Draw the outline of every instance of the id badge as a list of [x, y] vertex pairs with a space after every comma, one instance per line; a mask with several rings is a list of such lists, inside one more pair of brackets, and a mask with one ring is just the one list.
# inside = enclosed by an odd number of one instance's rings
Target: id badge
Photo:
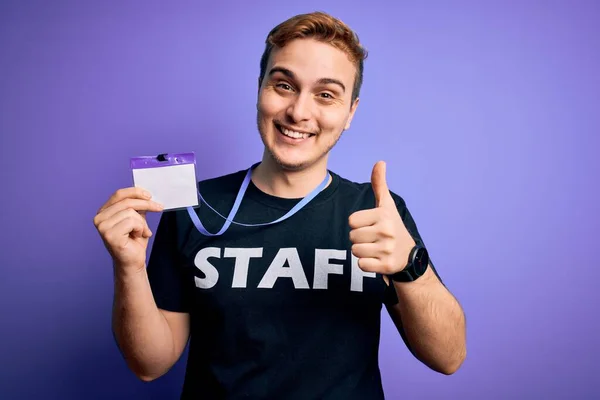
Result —
[[197, 189], [196, 172], [195, 168], [196, 164], [195, 153], [160, 154], [155, 156], [143, 156], [130, 158], [130, 166], [133, 177], [134, 186], [145, 189], [152, 194], [152, 200], [163, 204], [165, 211], [198, 206], [199, 200]]

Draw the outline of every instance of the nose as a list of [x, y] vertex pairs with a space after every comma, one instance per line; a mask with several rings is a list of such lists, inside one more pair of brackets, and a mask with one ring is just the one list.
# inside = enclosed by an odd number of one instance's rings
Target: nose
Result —
[[310, 120], [312, 115], [312, 103], [309, 95], [305, 93], [301, 93], [293, 98], [287, 110], [288, 116], [296, 123], [302, 121]]

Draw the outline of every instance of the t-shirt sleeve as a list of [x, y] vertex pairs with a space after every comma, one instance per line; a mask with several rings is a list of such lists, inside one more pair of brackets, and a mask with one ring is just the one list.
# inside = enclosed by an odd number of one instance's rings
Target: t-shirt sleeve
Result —
[[185, 277], [184, 268], [178, 246], [179, 240], [176, 212], [168, 211], [162, 214], [157, 227], [147, 267], [147, 272], [152, 292], [158, 308], [175, 312], [189, 312], [188, 290]]
[[[397, 195], [393, 194], [392, 195], [396, 203], [397, 208], [406, 228], [411, 235], [413, 239], [418, 245], [425, 246], [424, 240], [421, 236], [416, 224], [403, 198]], [[394, 285], [390, 284], [386, 290], [384, 297], [384, 303], [387, 305], [393, 305], [397, 303], [398, 299], [395, 290]], [[431, 259], [431, 253], [430, 255], [429, 266], [443, 285], [443, 282]]]

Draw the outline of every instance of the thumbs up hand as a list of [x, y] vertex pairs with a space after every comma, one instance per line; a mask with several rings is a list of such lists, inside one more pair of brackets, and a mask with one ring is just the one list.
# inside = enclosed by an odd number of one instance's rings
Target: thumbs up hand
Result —
[[404, 224], [386, 183], [386, 163], [381, 161], [373, 167], [371, 182], [376, 201], [375, 208], [355, 212], [349, 217], [350, 235], [350, 240], [352, 244], [352, 254], [358, 258], [358, 264], [361, 269], [367, 272], [374, 272], [386, 275], [394, 274], [404, 269], [408, 262], [409, 253], [416, 243], [406, 228]]

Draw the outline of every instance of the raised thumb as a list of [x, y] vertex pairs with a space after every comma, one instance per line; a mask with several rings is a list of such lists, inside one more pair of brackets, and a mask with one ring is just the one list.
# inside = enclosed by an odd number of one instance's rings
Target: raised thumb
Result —
[[389, 191], [386, 179], [386, 163], [383, 161], [378, 161], [373, 168], [371, 179], [372, 188], [374, 192], [376, 204], [376, 207], [382, 207], [388, 205], [391, 201], [393, 204], [393, 200]]

